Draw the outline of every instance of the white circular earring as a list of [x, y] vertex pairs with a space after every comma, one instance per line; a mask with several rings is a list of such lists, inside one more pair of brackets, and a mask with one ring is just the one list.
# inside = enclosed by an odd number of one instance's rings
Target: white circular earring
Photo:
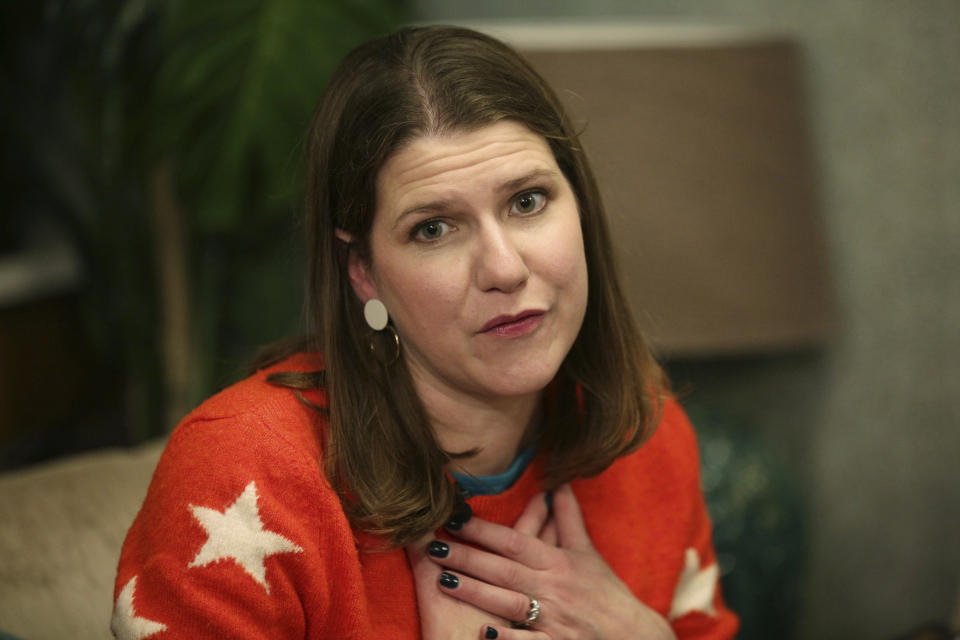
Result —
[[376, 298], [371, 298], [365, 303], [363, 311], [365, 320], [370, 328], [376, 331], [382, 331], [387, 325], [389, 317], [386, 308], [382, 301]]

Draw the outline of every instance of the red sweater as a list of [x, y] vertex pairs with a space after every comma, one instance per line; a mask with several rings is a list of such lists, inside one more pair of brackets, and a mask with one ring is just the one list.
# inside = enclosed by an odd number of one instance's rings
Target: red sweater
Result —
[[[112, 628], [118, 638], [165, 640], [169, 638], [276, 638], [411, 639], [421, 637], [413, 577], [404, 551], [358, 552], [383, 542], [352, 528], [322, 470], [317, 414], [297, 400], [291, 391], [266, 384], [263, 371], [204, 402], [175, 430], [159, 463], [142, 508], [126, 537], [119, 563]], [[730, 639], [737, 628], [737, 618], [724, 606], [719, 591], [708, 517], [698, 482], [698, 459], [694, 433], [678, 404], [670, 402], [655, 434], [639, 451], [621, 459], [599, 476], [572, 482], [595, 547], [640, 600], [670, 619], [679, 638]], [[540, 466], [536, 458], [512, 487], [499, 495], [470, 498], [475, 516], [510, 526], [539, 489]], [[300, 356], [271, 370], [311, 369], [317, 365]], [[324, 404], [322, 392], [309, 399]]]

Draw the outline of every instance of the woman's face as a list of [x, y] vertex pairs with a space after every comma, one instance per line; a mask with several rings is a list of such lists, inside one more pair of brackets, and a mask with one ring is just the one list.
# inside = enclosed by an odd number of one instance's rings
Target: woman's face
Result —
[[577, 203], [545, 140], [517, 122], [503, 121], [465, 133], [418, 138], [389, 158], [377, 177], [377, 205], [370, 238], [370, 264], [352, 255], [350, 263], [351, 281], [362, 302], [374, 296], [383, 300], [396, 327], [411, 374], [422, 393], [425, 384], [437, 391], [479, 398], [514, 396], [539, 392], [552, 380], [580, 330], [587, 302], [587, 271]]

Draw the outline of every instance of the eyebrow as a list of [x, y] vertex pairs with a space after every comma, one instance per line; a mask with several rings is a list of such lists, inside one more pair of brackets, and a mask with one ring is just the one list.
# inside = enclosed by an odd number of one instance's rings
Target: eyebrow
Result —
[[[526, 174], [503, 183], [496, 188], [497, 193], [512, 192], [538, 179], [544, 178], [557, 179], [560, 174], [557, 170], [547, 169], [536, 169]], [[423, 203], [417, 204], [403, 210], [392, 225], [396, 228], [405, 216], [415, 213], [439, 213], [451, 209], [451, 204], [450, 200], [441, 199]]]

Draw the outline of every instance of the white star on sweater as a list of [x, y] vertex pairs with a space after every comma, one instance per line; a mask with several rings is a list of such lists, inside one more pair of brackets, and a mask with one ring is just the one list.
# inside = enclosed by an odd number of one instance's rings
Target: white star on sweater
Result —
[[222, 513], [212, 508], [190, 505], [193, 515], [208, 534], [208, 539], [188, 567], [200, 567], [225, 559], [232, 559], [270, 593], [270, 589], [265, 576], [265, 558], [279, 553], [302, 552], [302, 548], [277, 533], [264, 529], [257, 506], [258, 497], [255, 482], [250, 482], [233, 504]]
[[134, 599], [137, 576], [133, 576], [121, 591], [116, 601], [110, 627], [116, 640], [141, 640], [159, 632], [166, 630], [166, 625], [136, 615], [134, 608]]
[[692, 548], [687, 548], [685, 554], [685, 565], [676, 588], [668, 619], [674, 620], [694, 611], [700, 611], [711, 616], [715, 615], [714, 598], [719, 572], [716, 562], [701, 570], [698, 552]]

